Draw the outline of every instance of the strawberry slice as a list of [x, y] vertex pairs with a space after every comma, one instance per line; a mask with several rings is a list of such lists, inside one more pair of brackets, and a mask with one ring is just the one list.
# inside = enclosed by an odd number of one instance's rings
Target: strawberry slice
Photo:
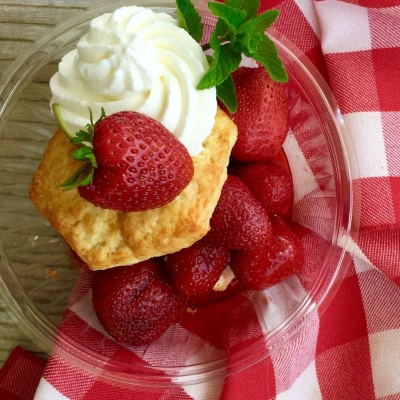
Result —
[[184, 299], [169, 283], [161, 268], [153, 258], [134, 265], [124, 266], [94, 272], [92, 294], [94, 309], [99, 320], [104, 329], [120, 343], [128, 343], [135, 346], [149, 344], [160, 336], [174, 323], [182, 319], [186, 311], [186, 304]]
[[230, 263], [232, 269], [237, 279], [241, 281], [244, 286], [249, 289], [262, 290], [272, 286], [297, 273], [302, 269], [304, 262], [304, 252], [303, 247], [299, 239], [282, 219], [276, 216], [271, 217], [272, 235], [265, 246], [256, 249], [243, 251], [232, 251]]
[[275, 156], [286, 138], [289, 127], [289, 111], [283, 85], [271, 79], [265, 68], [261, 67], [257, 68], [239, 67], [232, 75], [237, 94], [238, 104], [237, 110], [235, 114], [228, 114], [238, 127], [238, 138], [232, 150], [232, 158], [245, 162], [254, 161], [266, 161]]
[[212, 245], [203, 240], [199, 240], [189, 247], [163, 257], [163, 262], [167, 270], [169, 276], [176, 290], [190, 299], [206, 294], [211, 291], [218, 280], [222, 272], [226, 268], [229, 257], [229, 250], [225, 248]]
[[206, 241], [215, 245], [233, 249], [245, 250], [257, 248], [265, 244], [271, 234], [271, 226], [268, 215], [261, 204], [255, 197], [247, 186], [237, 177], [233, 175], [229, 175], [222, 189], [221, 195], [210, 221], [211, 228], [205, 237]]
[[248, 186], [255, 196], [261, 203], [269, 215], [281, 214], [286, 216], [290, 215], [293, 201], [293, 183], [290, 173], [280, 164], [274, 161], [269, 162], [244, 164], [236, 168], [236, 175]]

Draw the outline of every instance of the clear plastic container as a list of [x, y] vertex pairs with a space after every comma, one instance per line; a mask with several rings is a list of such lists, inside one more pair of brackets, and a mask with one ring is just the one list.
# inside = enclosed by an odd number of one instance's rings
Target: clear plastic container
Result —
[[[89, 21], [96, 16], [124, 5], [141, 5], [174, 15], [175, 11], [170, 1], [149, 2], [137, 0], [130, 0], [100, 7], [83, 13], [59, 26], [32, 46], [29, 52], [20, 56], [5, 73], [0, 84], [0, 290], [10, 310], [26, 333], [45, 351], [57, 353], [74, 364], [122, 384], [161, 386], [178, 384], [189, 385], [235, 373], [265, 358], [295, 334], [317, 310], [322, 311], [332, 298], [350, 260], [347, 251], [357, 233], [350, 163], [357, 164], [337, 105], [329, 88], [315, 68], [295, 46], [273, 29], [269, 33], [275, 42], [290, 78], [286, 87], [291, 109], [291, 131], [284, 145], [294, 181], [295, 199], [293, 214], [306, 250], [306, 264], [303, 272], [264, 292], [247, 292], [236, 302], [235, 297], [211, 306], [221, 308], [226, 318], [215, 324], [230, 324], [229, 339], [242, 344], [255, 329], [258, 333], [244, 346], [218, 346], [226, 337], [214, 340], [219, 331], [218, 325], [206, 330], [202, 340], [178, 326], [173, 327], [161, 338], [146, 348], [132, 349], [113, 344], [100, 333], [98, 344], [84, 339], [88, 329], [98, 329], [94, 315], [88, 317], [91, 324], [75, 330], [72, 315], [63, 316], [80, 273], [79, 269], [62, 237], [52, 228], [28, 198], [29, 185], [48, 141], [57, 128], [49, 107], [50, 93], [47, 80], [56, 72], [59, 59], [74, 47], [79, 38], [87, 31]], [[76, 313], [90, 312], [90, 297], [72, 306]], [[258, 320], [243, 320], [243, 307], [253, 305]], [[90, 278], [84, 273], [80, 280], [81, 289], [90, 283]], [[135, 352], [147, 362], [135, 361], [129, 356]], [[110, 360], [110, 349], [115, 352]], [[235, 321], [237, 314], [242, 320]]]

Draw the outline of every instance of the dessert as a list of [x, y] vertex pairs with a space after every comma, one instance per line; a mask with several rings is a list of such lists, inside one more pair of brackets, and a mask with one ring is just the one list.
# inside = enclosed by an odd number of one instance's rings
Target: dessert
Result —
[[[200, 46], [203, 34], [200, 18], [189, 0], [178, 1], [178, 22], [168, 15], [139, 7], [125, 7], [94, 19], [88, 34], [79, 41], [77, 48], [62, 59], [58, 72], [50, 81], [53, 97], [51, 103], [60, 128], [50, 141], [31, 184], [30, 198], [57, 231], [62, 234], [82, 263], [94, 271], [92, 292], [94, 309], [101, 324], [117, 341], [134, 345], [149, 344], [185, 315], [186, 307], [217, 300], [213, 292], [231, 293], [243, 287], [262, 290], [298, 271], [302, 263], [301, 245], [279, 217], [272, 216], [272, 225], [266, 208], [259, 199], [258, 185], [248, 185], [237, 176], [227, 173], [232, 148], [238, 172], [247, 168], [240, 163], [252, 161], [264, 166], [278, 154], [288, 131], [288, 113], [282, 85], [272, 80], [286, 81], [287, 75], [265, 32], [278, 15], [273, 9], [257, 16], [257, 1], [243, 2], [209, 3], [209, 8], [219, 19], [209, 42]], [[243, 54], [258, 61], [258, 68], [239, 67]], [[288, 200], [281, 198], [284, 211], [289, 208], [293, 193], [289, 193]], [[214, 51], [206, 57], [204, 50], [209, 48]], [[260, 262], [252, 263], [253, 254]], [[171, 171], [166, 175], [159, 171]]]
[[222, 111], [217, 109], [215, 88], [196, 90], [195, 86], [206, 70], [207, 60], [199, 44], [194, 41], [187, 32], [177, 26], [177, 21], [168, 15], [137, 7], [124, 7], [111, 14], [103, 15], [92, 21], [90, 32], [80, 40], [75, 50], [65, 56], [60, 63], [59, 72], [49, 81], [53, 96], [51, 103], [60, 102], [62, 115], [70, 130], [79, 130], [84, 128], [89, 119], [88, 106], [92, 110], [94, 119], [99, 119], [101, 107], [107, 113], [128, 109], [137, 111], [156, 118], [183, 143], [192, 157], [194, 166], [194, 176], [182, 193], [166, 206], [141, 212], [127, 213], [96, 207], [81, 197], [76, 190], [62, 192], [55, 184], [64, 182], [78, 169], [79, 163], [64, 155], [72, 153], [75, 148], [59, 130], [51, 140], [31, 184], [30, 198], [55, 229], [61, 233], [72, 248], [92, 270], [96, 270], [136, 263], [143, 260], [177, 251], [192, 244], [206, 234], [209, 229], [209, 220], [218, 200], [223, 183], [226, 178], [226, 169], [231, 149], [237, 137], [236, 127]]
[[204, 143], [204, 150], [197, 156], [193, 158], [194, 168], [194, 175], [190, 183], [173, 201], [162, 207], [140, 212], [125, 213], [118, 211], [99, 208], [82, 198], [76, 190], [63, 191], [55, 183], [64, 181], [76, 171], [80, 163], [67, 156], [59, 157], [71, 153], [75, 148], [60, 130], [55, 133], [44, 154], [43, 159], [32, 181], [30, 195], [31, 199], [55, 229], [61, 233], [72, 248], [92, 270], [96, 270], [131, 264], [150, 258], [177, 251], [192, 244], [206, 234], [209, 229], [209, 220], [218, 200], [222, 186], [226, 178], [226, 169], [231, 148], [236, 138], [237, 132], [232, 122], [222, 111], [217, 110], [215, 128]]

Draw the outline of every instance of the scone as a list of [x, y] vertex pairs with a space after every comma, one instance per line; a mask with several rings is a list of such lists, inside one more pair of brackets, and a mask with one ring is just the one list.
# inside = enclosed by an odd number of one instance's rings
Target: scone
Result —
[[222, 186], [226, 179], [227, 173], [226, 169], [231, 151], [237, 137], [237, 127], [222, 110], [218, 109], [212, 131], [203, 144], [204, 148], [194, 159], [194, 176], [186, 188], [171, 202], [162, 207], [141, 212], [124, 213], [120, 211], [107, 210], [95, 206], [81, 197], [76, 189], [64, 191], [55, 184], [64, 181], [77, 170], [78, 163], [68, 156], [75, 148], [59, 129], [49, 143], [39, 167], [33, 178], [30, 188], [30, 198], [55, 229], [60, 232], [71, 247], [92, 270], [100, 270], [118, 266], [133, 264], [151, 258], [174, 252], [191, 245], [205, 235], [210, 228], [209, 221], [220, 196]]

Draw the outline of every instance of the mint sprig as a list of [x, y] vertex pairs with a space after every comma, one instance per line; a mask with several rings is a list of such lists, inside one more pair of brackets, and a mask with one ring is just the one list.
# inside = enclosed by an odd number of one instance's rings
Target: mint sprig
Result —
[[179, 26], [183, 28], [198, 42], [200, 42], [203, 36], [203, 24], [201, 20], [200, 16], [190, 0], [176, 0], [177, 11], [178, 17]]
[[[242, 54], [255, 60], [265, 67], [271, 78], [278, 82], [287, 82], [288, 77], [275, 45], [265, 32], [276, 20], [280, 12], [276, 10], [269, 10], [259, 15], [260, 0], [227, 0], [223, 3], [209, 2], [208, 7], [211, 13], [218, 18], [215, 29], [211, 35], [209, 43], [203, 44], [203, 50], [213, 49], [213, 54], [207, 56], [209, 63], [209, 68], [197, 85], [198, 90], [208, 89], [215, 86], [218, 98], [227, 108], [232, 113], [236, 112], [237, 106], [236, 92], [231, 74], [238, 68], [242, 58]], [[203, 35], [203, 26], [200, 15], [189, 0], [176, 0], [179, 22], [179, 26], [186, 30], [197, 42], [201, 42]]]
[[63, 119], [60, 106], [57, 102], [52, 105], [53, 113], [58, 123], [60, 128], [69, 140], [78, 147], [70, 156], [75, 160], [83, 164], [72, 176], [62, 183], [56, 184], [64, 189], [66, 191], [73, 189], [79, 186], [86, 186], [92, 181], [95, 169], [98, 167], [96, 158], [93, 149], [92, 143], [95, 126], [105, 117], [105, 112], [103, 108], [101, 110], [101, 117], [94, 123], [91, 109], [89, 107], [89, 118], [90, 122], [86, 125], [87, 130], [81, 130], [75, 134], [71, 132], [71, 131]]

